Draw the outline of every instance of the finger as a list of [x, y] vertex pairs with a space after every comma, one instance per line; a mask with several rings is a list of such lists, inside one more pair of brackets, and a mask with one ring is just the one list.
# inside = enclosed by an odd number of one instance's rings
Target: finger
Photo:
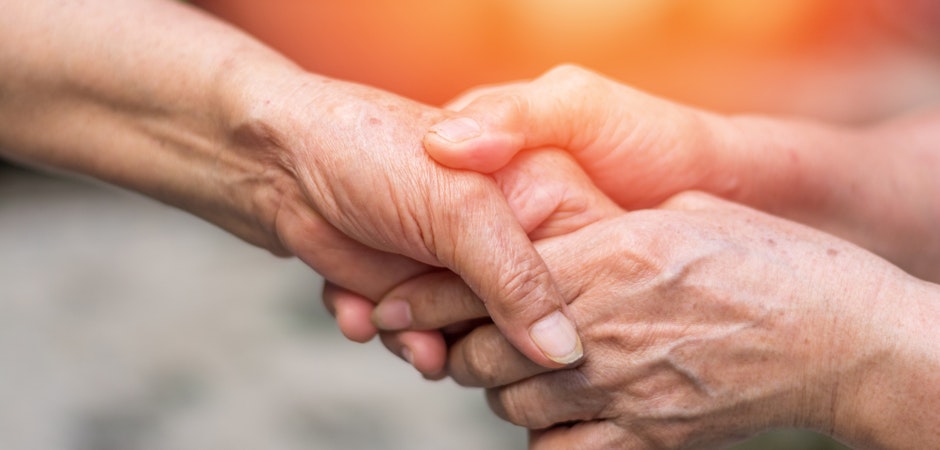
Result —
[[375, 306], [370, 300], [351, 291], [341, 288], [330, 282], [325, 282], [322, 297], [325, 306], [334, 316], [340, 329], [344, 336], [353, 341], [363, 343], [372, 339], [378, 332], [377, 328], [370, 322], [370, 316]]
[[603, 96], [601, 100], [607, 100], [604, 90], [610, 90], [611, 82], [601, 77], [572, 66], [564, 66], [553, 70], [532, 82], [515, 86], [511, 89], [494, 89], [477, 96], [454, 116], [431, 127], [424, 139], [424, 147], [433, 159], [448, 167], [489, 173], [505, 166], [519, 150], [548, 146], [557, 146], [573, 152], [585, 143], [577, 143], [576, 137], [596, 135], [592, 131], [609, 119], [609, 114], [604, 111], [606, 101], [589, 102], [581, 101], [585, 96]]
[[[567, 234], [603, 219], [618, 215], [625, 212], [596, 188], [568, 154], [560, 150], [546, 149], [522, 154], [494, 176], [515, 216], [533, 241]], [[486, 316], [486, 310], [481, 301], [461, 279], [449, 271], [438, 271], [416, 277], [394, 288], [381, 300], [373, 313], [373, 323], [381, 330], [424, 329], [436, 329], [450, 324]]]
[[382, 251], [369, 247], [345, 235], [311, 209], [285, 210], [283, 220], [278, 221], [278, 235], [283, 237], [285, 247], [326, 279], [338, 286], [354, 290], [366, 298], [376, 300], [394, 286], [421, 273], [431, 270], [430, 266], [400, 255]]
[[700, 211], [724, 209], [727, 210], [736, 209], [734, 210], [743, 209], [740, 205], [700, 191], [685, 191], [669, 198], [656, 208], [661, 209], [687, 211]]
[[381, 333], [381, 339], [386, 348], [406, 361], [427, 378], [432, 379], [439, 379], [443, 375], [447, 354], [447, 348], [442, 335], [439, 331], [402, 331], [404, 332]]
[[569, 154], [559, 149], [546, 148], [521, 153], [502, 169], [494, 173], [493, 177], [502, 191], [515, 216], [533, 241], [567, 234], [603, 219], [621, 214], [625, 211], [599, 190]]
[[534, 376], [502, 387], [487, 390], [487, 399], [490, 407], [497, 416], [514, 424], [533, 429], [540, 429], [563, 423], [601, 419], [609, 399], [609, 395], [597, 388], [591, 386], [581, 372], [576, 369], [567, 369]]
[[448, 355], [447, 372], [458, 384], [470, 387], [483, 387], [487, 388], [505, 385], [544, 372], [548, 370], [532, 362], [510, 344], [494, 325], [485, 325], [477, 328], [452, 346]]
[[441, 328], [453, 324], [489, 316], [482, 302], [460, 277], [450, 271], [436, 271], [416, 277], [395, 287], [381, 299], [372, 314], [372, 322], [379, 329], [389, 331], [409, 329], [416, 330], [425, 330]]
[[571, 449], [588, 450], [599, 450], [612, 449], [635, 450], [648, 448], [639, 440], [630, 438], [615, 424], [608, 421], [591, 421], [587, 422], [580, 422], [570, 425], [561, 425], [543, 430], [532, 430], [529, 435], [529, 450], [567, 450]]
[[[431, 201], [427, 204], [436, 206], [427, 211], [437, 225], [433, 245], [437, 258], [462, 277], [470, 287], [483, 301], [493, 321], [514, 346], [535, 362], [543, 366], [555, 368], [573, 363], [582, 357], [583, 352], [575, 325], [568, 316], [566, 303], [559, 293], [545, 264], [492, 181], [488, 179], [458, 187], [461, 196], [454, 197], [452, 192], [431, 192]], [[474, 174], [464, 174], [471, 179], [484, 177]]]

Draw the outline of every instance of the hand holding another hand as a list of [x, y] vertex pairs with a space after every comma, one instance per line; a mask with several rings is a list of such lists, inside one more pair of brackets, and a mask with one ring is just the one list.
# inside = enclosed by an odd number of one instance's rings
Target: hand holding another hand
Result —
[[[336, 315], [340, 329], [348, 336], [362, 342], [372, 338], [377, 332], [370, 317], [385, 331], [382, 335], [383, 342], [396, 354], [405, 358], [427, 377], [438, 378], [442, 377], [446, 354], [444, 338], [438, 329], [447, 325], [450, 333], [455, 329], [449, 320], [454, 317], [488, 318], [484, 304], [478, 301], [469, 303], [451, 302], [451, 298], [477, 297], [461, 278], [449, 270], [434, 270], [429, 268], [390, 289], [374, 300], [384, 304], [379, 311], [374, 311], [374, 301], [329, 283], [325, 286], [323, 298], [328, 309]], [[544, 149], [536, 152], [527, 152], [500, 170], [492, 174], [492, 178], [505, 196], [510, 208], [529, 237], [534, 240], [563, 235], [623, 211], [597, 190], [568, 154], [557, 150]], [[413, 318], [408, 309], [410, 303], [419, 303], [424, 315]]]
[[[926, 308], [936, 313], [939, 306], [923, 296], [923, 284], [864, 250], [820, 232], [702, 194], [692, 193], [673, 197], [659, 209], [619, 214], [559, 237], [538, 241], [535, 245], [548, 263], [584, 339], [585, 359], [578, 367], [550, 372], [522, 358], [493, 326], [481, 326], [450, 347], [448, 373], [461, 384], [486, 387], [492, 409], [504, 419], [533, 430], [531, 448], [676, 448], [719, 444], [774, 427], [814, 428], [850, 442], [908, 442], [909, 434], [885, 429], [884, 416], [903, 415], [914, 428], [930, 429], [931, 417], [905, 411], [898, 397], [911, 389], [911, 383], [936, 385], [937, 377], [914, 368], [928, 359], [910, 357], [935, 353], [930, 342], [909, 327], [910, 318]], [[441, 307], [418, 301], [410, 305], [416, 323], [445, 324]], [[448, 299], [449, 303], [479, 303], [471, 296]], [[471, 317], [449, 317], [449, 321], [462, 321]], [[448, 311], [471, 311], [470, 305]], [[904, 352], [894, 346], [904, 341]]]
[[[491, 177], [442, 167], [429, 158], [421, 146], [421, 136], [431, 124], [442, 119], [445, 113], [368, 87], [312, 78], [302, 83], [278, 87], [271, 101], [259, 102], [264, 120], [251, 122], [256, 128], [249, 130], [254, 140], [266, 144], [285, 176], [275, 186], [278, 205], [271, 225], [285, 248], [305, 261], [330, 281], [374, 299], [401, 282], [441, 266], [458, 273], [472, 290], [487, 301], [487, 310], [511, 341], [538, 364], [558, 368], [580, 359], [580, 346], [575, 328], [565, 316], [567, 307], [558, 295], [548, 271]], [[277, 124], [276, 133], [261, 127], [257, 124]], [[352, 334], [368, 335], [369, 329], [362, 328]], [[401, 255], [422, 264], [405, 260], [393, 255]]]
[[940, 113], [930, 110], [889, 122], [864, 126], [845, 126], [791, 118], [717, 114], [658, 98], [576, 66], [560, 66], [529, 82], [475, 89], [449, 105], [456, 112], [449, 120], [434, 125], [423, 141], [429, 154], [444, 165], [487, 173], [506, 164], [518, 152], [550, 145], [568, 151], [602, 191], [626, 209], [653, 207], [672, 196], [688, 190], [702, 191], [823, 230], [875, 252], [918, 277], [940, 282], [940, 241], [934, 238], [940, 219], [937, 146], [940, 141]]

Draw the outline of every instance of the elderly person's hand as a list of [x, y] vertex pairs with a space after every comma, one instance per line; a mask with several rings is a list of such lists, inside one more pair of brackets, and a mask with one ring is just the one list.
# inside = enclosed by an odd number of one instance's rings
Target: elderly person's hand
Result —
[[381, 91], [308, 74], [252, 38], [181, 3], [168, 0], [62, 2], [41, 0], [9, 4], [0, 23], [0, 155], [26, 164], [87, 175], [140, 192], [200, 216], [253, 243], [283, 255], [295, 255], [338, 284], [375, 299], [404, 280], [440, 266], [455, 271], [488, 304], [488, 311], [513, 343], [536, 362], [547, 367], [561, 367], [581, 357], [579, 339], [547, 270], [492, 179], [479, 174], [445, 168], [431, 160], [420, 145], [424, 130], [447, 117], [444, 112]]
[[940, 176], [940, 110], [866, 127], [846, 127], [754, 116], [723, 116], [662, 100], [574, 66], [561, 66], [530, 82], [478, 89], [455, 101], [451, 108], [460, 110], [458, 117], [434, 126], [424, 140], [427, 150], [438, 161], [452, 167], [488, 172], [505, 165], [518, 151], [550, 145], [568, 149], [596, 184], [610, 197], [627, 209], [650, 207], [686, 189], [704, 191], [825, 230], [870, 249], [922, 278], [940, 281], [940, 240], [935, 237], [940, 224]]
[[[432, 267], [444, 267], [460, 275], [479, 296], [486, 299], [490, 314], [522, 351], [541, 364], [555, 368], [576, 361], [581, 354], [574, 329], [564, 317], [564, 305], [554, 288], [553, 281], [496, 183], [489, 176], [445, 168], [432, 161], [420, 146], [423, 130], [442, 117], [441, 112], [370, 88], [333, 82], [309, 87], [291, 86], [271, 103], [277, 105], [262, 122], [279, 130], [269, 151], [286, 162], [281, 173], [290, 176], [277, 181], [279, 207], [275, 217], [277, 235], [291, 253], [299, 256], [332, 282], [376, 299], [394, 286], [387, 283], [376, 285], [373, 274], [398, 270], [393, 267], [366, 267], [351, 258], [340, 263], [324, 253], [324, 248], [334, 252], [333, 240], [317, 239], [328, 234], [309, 227], [320, 215], [344, 234], [374, 250], [403, 255]], [[296, 98], [316, 99], [315, 107], [307, 99], [297, 103]], [[421, 270], [407, 275], [418, 276]]]
[[[773, 427], [802, 427], [815, 429], [863, 448], [933, 448], [940, 442], [940, 355], [936, 323], [940, 318], [940, 291], [937, 286], [912, 278], [878, 257], [835, 237], [703, 194], [678, 195], [658, 209], [632, 212], [595, 223], [564, 236], [536, 243], [552, 271], [584, 338], [585, 359], [577, 368], [548, 372], [526, 360], [491, 325], [478, 328], [453, 345], [448, 364], [449, 375], [464, 385], [487, 387], [491, 408], [504, 419], [532, 429], [532, 449], [684, 448], [717, 445]], [[448, 301], [464, 303], [462, 316], [441, 317], [443, 309], [419, 300], [411, 305], [414, 321], [433, 327], [486, 314], [478, 301], [468, 294], [459, 302], [453, 290]]]
[[[336, 316], [339, 327], [346, 336], [358, 341], [370, 340], [378, 331], [369, 319], [371, 315], [386, 332], [382, 334], [382, 341], [396, 354], [404, 358], [428, 378], [442, 378], [446, 355], [445, 336], [436, 328], [449, 324], [446, 334], [449, 339], [468, 326], [434, 322], [426, 315], [419, 317], [420, 322], [413, 322], [408, 308], [409, 302], [421, 302], [425, 314], [430, 313], [429, 305], [436, 305], [442, 318], [458, 317], [467, 313], [462, 302], [450, 303], [448, 299], [455, 296], [462, 298], [474, 294], [460, 278], [449, 270], [436, 270], [414, 277], [386, 292], [380, 300], [383, 306], [377, 312], [372, 300], [330, 283], [325, 284], [323, 298], [326, 307]], [[569, 155], [556, 149], [543, 149], [523, 154], [492, 175], [518, 220], [531, 239], [539, 240], [566, 234], [623, 211], [595, 187]], [[475, 302], [470, 310], [476, 312], [483, 304]], [[435, 290], [424, 289], [427, 285], [436, 286]]]

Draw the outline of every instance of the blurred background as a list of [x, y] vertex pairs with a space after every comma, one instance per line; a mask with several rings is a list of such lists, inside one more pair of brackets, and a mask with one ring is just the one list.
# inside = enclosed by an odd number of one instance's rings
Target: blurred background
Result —
[[940, 32], [940, 9], [935, 2], [919, 0], [350, 0], [338, 1], [274, 0], [260, 4], [253, 0], [196, 0], [191, 2], [251, 33], [314, 72], [379, 87], [432, 104], [441, 104], [473, 86], [532, 78], [561, 63], [576, 63], [657, 95], [717, 111], [794, 114], [850, 123], [871, 121], [940, 100]]
[[[0, 449], [436, 449], [525, 448], [525, 433], [490, 416], [480, 392], [427, 381], [376, 343], [361, 345], [345, 342], [320, 303], [321, 279], [297, 261], [274, 258], [197, 219], [144, 198], [90, 181], [38, 173], [0, 165]], [[388, 0], [300, 1], [203, 0], [195, 4], [259, 37], [312, 71], [376, 86], [436, 105], [475, 85], [534, 77], [560, 62], [575, 62], [650, 92], [717, 111], [790, 114], [846, 123], [865, 123], [940, 101], [938, 43], [923, 19], [940, 21], [915, 0], [537, 0]], [[766, 435], [737, 449], [834, 449], [838, 444], [805, 432], [785, 431]]]

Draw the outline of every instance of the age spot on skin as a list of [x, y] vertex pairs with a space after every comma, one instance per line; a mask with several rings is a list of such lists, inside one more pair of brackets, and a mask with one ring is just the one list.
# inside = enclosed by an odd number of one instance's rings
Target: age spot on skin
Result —
[[828, 248], [830, 249], [827, 249], [827, 254], [828, 256], [833, 257], [837, 256], [839, 253], [840, 252], [832, 248]]
[[772, 247], [776, 246], [776, 242], [774, 239], [770, 238], [769, 237], [766, 241], [768, 245]]
[[383, 122], [379, 119], [374, 117], [368, 119], [368, 121], [370, 125], [375, 125], [375, 126], [383, 124], [381, 123]]

